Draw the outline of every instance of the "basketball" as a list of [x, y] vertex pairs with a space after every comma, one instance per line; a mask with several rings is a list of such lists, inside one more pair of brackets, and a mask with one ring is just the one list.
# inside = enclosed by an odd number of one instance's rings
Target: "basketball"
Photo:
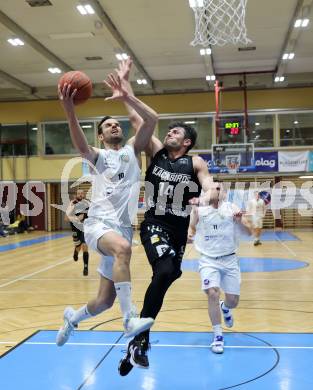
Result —
[[65, 83], [71, 84], [71, 91], [77, 88], [77, 92], [74, 98], [74, 104], [77, 105], [81, 104], [87, 101], [91, 97], [92, 93], [92, 83], [89, 77], [84, 73], [80, 71], [71, 71], [66, 73], [60, 78], [59, 83], [61, 89]]

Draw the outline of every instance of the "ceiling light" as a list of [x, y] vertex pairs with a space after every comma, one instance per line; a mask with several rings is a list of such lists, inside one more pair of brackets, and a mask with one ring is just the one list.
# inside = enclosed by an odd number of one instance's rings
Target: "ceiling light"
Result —
[[295, 28], [299, 28], [300, 27], [302, 23], [302, 19], [297, 19], [294, 25]]
[[203, 49], [205, 48], [201, 49], [200, 50], [200, 55], [202, 56], [207, 55], [211, 55], [212, 52], [211, 48]]
[[145, 79], [137, 79], [137, 84], [142, 85], [140, 84], [144, 85], [147, 85], [147, 80]]
[[94, 14], [95, 12], [93, 8], [92, 9], [91, 5], [87, 4], [85, 5], [79, 5], [76, 7], [78, 11], [79, 11], [81, 15]]
[[59, 68], [55, 67], [52, 67], [48, 68], [48, 71], [53, 74], [58, 74], [62, 72]]
[[196, 124], [196, 121], [184, 121], [184, 124]]
[[284, 76], [276, 76], [274, 80], [276, 83], [281, 82], [282, 82], [286, 79], [285, 78]]
[[299, 124], [299, 123], [296, 119], [293, 123], [296, 125]]
[[92, 125], [82, 125], [81, 127], [85, 129], [90, 128], [92, 128]]
[[284, 60], [289, 60], [287, 59], [291, 60], [295, 57], [295, 53], [284, 53], [283, 57], [281, 58]]
[[256, 122], [255, 125], [258, 126], [261, 124], [258, 122]]
[[116, 57], [119, 61], [126, 60], [128, 59], [128, 55], [125, 53], [116, 53], [115, 55]]
[[204, 6], [204, 0], [189, 0], [189, 6], [192, 8], [199, 8]]
[[286, 133], [289, 133], [291, 131], [288, 129], [287, 128]]
[[16, 46], [23, 46], [24, 44], [24, 42], [18, 38], [12, 38], [7, 40], [11, 45]]
[[313, 179], [313, 176], [300, 176], [299, 179]]
[[206, 81], [214, 81], [216, 78], [216, 76], [214, 75], [207, 75], [206, 77]]
[[308, 18], [304, 18], [306, 19], [297, 19], [294, 25], [295, 28], [303, 27], [303, 28], [307, 27], [310, 21]]
[[32, 127], [31, 130], [36, 131], [39, 129], [36, 127]]

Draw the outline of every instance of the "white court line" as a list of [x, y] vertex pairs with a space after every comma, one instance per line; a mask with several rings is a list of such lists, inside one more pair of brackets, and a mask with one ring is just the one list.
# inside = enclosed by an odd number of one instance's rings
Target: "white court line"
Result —
[[31, 277], [35, 275], [46, 271], [56, 267], [57, 266], [63, 264], [67, 262], [72, 261], [72, 257], [71, 257], [56, 263], [44, 268], [29, 274], [24, 275], [5, 283], [0, 285], [0, 288], [10, 285], [17, 282]]
[[277, 240], [279, 241], [282, 246], [286, 248], [288, 252], [292, 254], [296, 259], [297, 255], [292, 249], [288, 247], [288, 245], [284, 243], [284, 242], [279, 239], [278, 235], [276, 235]]
[[[227, 345], [223, 348], [234, 349], [292, 349], [313, 349], [313, 346], [266, 346], [248, 346], [242, 345], [227, 346]], [[200, 348], [198, 349], [207, 348], [211, 348], [210, 344], [206, 345], [190, 345], [168, 344], [153, 344], [152, 347], [171, 348]], [[65, 346], [87, 346], [85, 347], [94, 346], [107, 346], [111, 347], [112, 346], [125, 347], [127, 344], [115, 343], [78, 343], [68, 342]], [[49, 345], [56, 346], [55, 342], [25, 342], [21, 345]], [[1, 342], [2, 344], [6, 342]], [[13, 343], [17, 344], [16, 342]]]

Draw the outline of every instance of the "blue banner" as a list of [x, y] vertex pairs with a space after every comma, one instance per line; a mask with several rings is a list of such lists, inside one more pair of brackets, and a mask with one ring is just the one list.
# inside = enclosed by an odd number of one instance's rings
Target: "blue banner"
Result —
[[272, 152], [256, 152], [254, 153], [255, 161], [255, 171], [260, 172], [278, 172], [278, 154], [277, 150]]
[[[277, 150], [272, 152], [254, 152], [255, 162], [255, 167], [240, 167], [238, 172], [278, 172], [278, 154]], [[228, 172], [227, 168], [223, 168], [215, 166], [213, 166], [212, 160], [212, 156], [209, 152], [208, 154], [200, 154], [200, 156], [206, 161], [208, 166], [209, 172], [214, 173], [226, 173]], [[313, 170], [313, 157], [312, 159], [312, 172]]]

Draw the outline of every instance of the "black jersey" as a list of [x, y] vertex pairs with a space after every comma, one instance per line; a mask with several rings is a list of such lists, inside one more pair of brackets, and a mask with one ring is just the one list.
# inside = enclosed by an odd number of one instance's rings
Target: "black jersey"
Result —
[[146, 206], [145, 221], [153, 220], [173, 229], [188, 229], [191, 207], [188, 202], [191, 198], [199, 196], [201, 188], [197, 177], [194, 171], [192, 156], [184, 155], [174, 160], [169, 159], [167, 150], [163, 147], [154, 157], [146, 172], [145, 183], [145, 192]]

